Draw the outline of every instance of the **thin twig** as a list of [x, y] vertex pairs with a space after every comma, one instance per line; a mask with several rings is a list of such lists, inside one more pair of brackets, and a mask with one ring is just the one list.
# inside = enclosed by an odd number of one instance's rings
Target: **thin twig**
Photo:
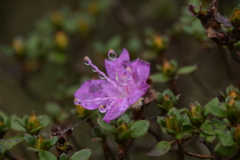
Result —
[[171, 88], [176, 96], [177, 95], [180, 93], [180, 92], [175, 79], [174, 79], [170, 81]]
[[185, 147], [183, 142], [181, 141], [183, 140], [179, 140], [175, 141], [177, 142], [179, 149], [182, 153], [188, 155], [188, 156], [197, 157], [201, 159], [212, 159], [212, 160], [216, 159], [216, 156], [212, 155], [207, 155], [199, 154], [187, 151]]
[[211, 155], [216, 157], [215, 160], [216, 160], [222, 156], [219, 155], [215, 153], [217, 152], [215, 152], [213, 147], [212, 147], [210, 143], [206, 142], [206, 141], [205, 137], [204, 139], [200, 139], [200, 141], [199, 142], [204, 144], [208, 149], [209, 150]]
[[148, 133], [149, 133], [156, 138], [157, 142], [161, 141], [161, 138], [157, 135], [159, 134], [157, 134], [150, 128], [149, 127]]

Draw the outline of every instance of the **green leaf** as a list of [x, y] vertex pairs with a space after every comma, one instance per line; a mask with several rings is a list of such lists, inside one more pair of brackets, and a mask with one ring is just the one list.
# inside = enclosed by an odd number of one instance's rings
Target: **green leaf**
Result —
[[105, 137], [105, 133], [106, 134], [104, 130], [102, 128], [98, 127], [94, 127], [93, 130], [93, 134], [94, 132], [95, 136], [102, 138]]
[[232, 90], [237, 91], [239, 90], [235, 87], [236, 86], [231, 85], [227, 87], [226, 92], [228, 96]]
[[98, 118], [97, 121], [97, 122], [100, 126], [101, 127], [105, 130], [113, 134], [117, 133], [117, 129], [112, 125]]
[[227, 116], [226, 111], [225, 111], [221, 108], [219, 107], [221, 106], [216, 105], [218, 106], [212, 105], [214, 106], [210, 106], [209, 109], [211, 114], [215, 116], [225, 118]]
[[33, 136], [29, 134], [25, 134], [24, 139], [29, 146], [34, 147], [36, 140], [37, 139]]
[[203, 118], [196, 116], [192, 116], [190, 119], [193, 125], [196, 125], [194, 126], [199, 127], [199, 125], [201, 125], [203, 121]]
[[134, 138], [140, 137], [147, 133], [148, 130], [150, 125], [150, 122], [146, 120], [139, 120], [135, 122], [134, 122], [130, 127], [131, 132], [132, 130], [131, 137]]
[[46, 150], [48, 150], [57, 143], [58, 140], [58, 136], [55, 136], [51, 138], [43, 142], [42, 141], [41, 148], [42, 148]]
[[122, 122], [125, 122], [126, 124], [130, 123], [130, 118], [128, 114], [125, 113], [121, 115], [118, 119], [118, 120], [117, 124], [121, 125]]
[[168, 111], [168, 108], [163, 105], [158, 105], [160, 104], [156, 105], [156, 107], [158, 107], [162, 110], [166, 112]]
[[171, 147], [171, 142], [166, 141], [162, 141], [160, 142], [155, 146], [151, 152], [147, 153], [147, 155], [152, 156], [158, 156], [166, 154], [170, 149]]
[[84, 149], [79, 151], [75, 153], [74, 153], [70, 159], [71, 160], [88, 160], [90, 157], [92, 153], [93, 152], [89, 149]]
[[32, 147], [27, 147], [27, 150], [34, 152], [39, 152], [43, 150]]
[[232, 155], [233, 152], [236, 151], [236, 148], [232, 147], [225, 147], [220, 144], [222, 143], [218, 143], [214, 149], [214, 150], [216, 153], [226, 157], [230, 157], [228, 156]]
[[239, 112], [240, 110], [240, 100], [236, 100], [235, 103], [236, 108]]
[[[38, 127], [29, 131], [28, 133], [35, 135], [38, 134], [41, 129], [46, 128], [41, 126], [39, 127]], [[33, 124], [32, 122], [31, 124]]]
[[5, 143], [2, 143], [2, 145], [7, 149], [5, 150], [10, 150], [11, 149], [18, 144], [24, 141], [23, 136], [24, 135], [18, 135], [13, 137], [12, 137], [8, 139], [7, 139]]
[[180, 113], [181, 110], [175, 108], [171, 108], [168, 113], [169, 117], [170, 116], [176, 117], [177, 121], [180, 121], [181, 117], [182, 117]]
[[219, 101], [217, 97], [213, 99], [205, 105], [204, 110], [204, 116], [208, 116], [210, 113], [210, 107], [213, 106], [218, 106]]
[[45, 126], [49, 125], [50, 121], [49, 117], [45, 115], [42, 115], [38, 116], [39, 121], [42, 127], [47, 127]]
[[59, 158], [61, 160], [68, 160], [68, 156], [64, 153], [62, 153]]
[[181, 116], [179, 120], [179, 124], [183, 125], [187, 125], [191, 126], [192, 125], [190, 121], [188, 116], [185, 114], [181, 114]]
[[169, 95], [172, 99], [174, 97], [174, 93], [169, 89], [166, 89], [163, 93], [162, 92], [163, 96]]
[[17, 116], [12, 116], [11, 119], [12, 119], [11, 124], [11, 128], [17, 131], [21, 131], [25, 132], [28, 131], [24, 128], [26, 127], [25, 124], [24, 124], [22, 119], [15, 117]]
[[233, 138], [233, 136], [230, 131], [225, 130], [223, 131], [217, 131], [217, 136], [222, 146], [227, 147], [234, 146], [235, 144]]
[[10, 119], [9, 118], [4, 112], [0, 111], [0, 118], [2, 121], [4, 125], [10, 126]]
[[158, 117], [157, 116], [157, 121], [160, 126], [162, 127], [166, 127], [166, 118], [162, 116]]
[[169, 81], [169, 77], [168, 77], [162, 73], [154, 73], [156, 74], [151, 74], [151, 76], [149, 77], [151, 77], [153, 82], [155, 83], [162, 82], [160, 83], [164, 83], [168, 81]]
[[57, 158], [51, 153], [47, 151], [40, 151], [38, 155], [39, 155], [40, 160], [57, 160]]
[[130, 136], [132, 132], [132, 130], [127, 130], [125, 131], [119, 135], [119, 140], [128, 139]]
[[182, 75], [189, 74], [196, 70], [197, 69], [197, 65], [193, 65], [189, 66], [186, 66], [181, 68], [177, 70], [177, 75]]
[[212, 135], [216, 135], [216, 132], [220, 130], [221, 132], [221, 130], [225, 130], [227, 128], [227, 124], [226, 123], [222, 121], [217, 119], [212, 119], [214, 120], [209, 121], [211, 120], [207, 120], [201, 125], [200, 129], [201, 127], [202, 132], [206, 133], [204, 134]]
[[213, 143], [213, 142], [216, 138], [216, 136], [208, 135], [203, 132], [201, 132], [200, 135], [201, 138], [204, 138], [207, 143]]

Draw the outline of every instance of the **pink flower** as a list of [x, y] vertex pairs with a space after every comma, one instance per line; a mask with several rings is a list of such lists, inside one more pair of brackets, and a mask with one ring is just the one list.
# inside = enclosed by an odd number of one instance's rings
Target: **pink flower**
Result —
[[103, 120], [109, 123], [112, 120], [117, 118], [127, 110], [130, 105], [132, 105], [140, 99], [146, 92], [149, 86], [146, 82], [149, 75], [150, 69], [150, 64], [142, 60], [138, 59], [130, 61], [128, 50], [124, 49], [118, 59], [115, 52], [110, 49], [108, 53], [109, 60], [105, 59], [105, 65], [108, 76], [107, 76], [96, 67], [91, 61], [89, 57], [84, 57], [85, 64], [90, 65], [94, 71], [98, 72], [99, 76], [102, 79], [96, 80], [89, 80], [83, 83], [79, 89], [74, 94], [75, 98], [74, 101], [76, 105], [81, 104], [85, 109], [93, 110], [98, 108], [101, 113], [106, 113]]

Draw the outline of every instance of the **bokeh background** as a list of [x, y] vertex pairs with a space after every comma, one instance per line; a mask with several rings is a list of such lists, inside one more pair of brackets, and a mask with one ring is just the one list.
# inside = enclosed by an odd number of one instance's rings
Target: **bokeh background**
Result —
[[[203, 105], [213, 98], [220, 95], [219, 91], [224, 91], [227, 86], [231, 84], [240, 87], [240, 65], [232, 59], [227, 50], [220, 51], [214, 43], [206, 37], [205, 32], [198, 19], [190, 16], [187, 12], [187, 4], [192, 3], [196, 5], [202, 3], [205, 7], [212, 1], [208, 0], [148, 0], [118, 0], [114, 1], [108, 0], [54, 0], [50, 1], [44, 0], [31, 1], [27, 0], [1, 0], [0, 6], [0, 109], [9, 115], [15, 114], [20, 117], [31, 114], [33, 110], [37, 115], [48, 114], [54, 122], [74, 125], [81, 120], [77, 118], [72, 96], [82, 82], [94, 78], [98, 78], [97, 74], [91, 71], [91, 68], [83, 64], [83, 57], [87, 55], [101, 70], [105, 71], [103, 62], [107, 55], [108, 49], [114, 49], [119, 55], [124, 47], [128, 50], [132, 59], [141, 58], [151, 63], [151, 74], [158, 73], [156, 66], [161, 64], [162, 54], [167, 60], [175, 59], [180, 67], [188, 65], [197, 65], [197, 70], [188, 75], [180, 76], [176, 81], [181, 97], [178, 106], [187, 107], [192, 102], [197, 101]], [[104, 159], [100, 143], [91, 141], [93, 136], [90, 126], [86, 122], [82, 122], [80, 126], [74, 129], [73, 137], [70, 141], [76, 150], [90, 147], [93, 151], [92, 159]], [[158, 142], [149, 134], [147, 135], [136, 140], [130, 154], [131, 159], [143, 160], [148, 159], [159, 159], [159, 157], [150, 157], [146, 155]], [[226, 17], [230, 17], [233, 9], [238, 5], [238, 1], [229, 1], [219, 0], [219, 12]], [[15, 147], [11, 152], [19, 157], [26, 159], [34, 159], [35, 155], [26, 149], [25, 145], [21, 144]], [[152, 117], [161, 111], [152, 104], [146, 108], [146, 117]], [[171, 87], [169, 82], [161, 83], [157, 82], [151, 87], [159, 92]], [[114, 137], [110, 136], [108, 141], [114, 153], [117, 153], [117, 145], [114, 141]], [[200, 150], [205, 153], [201, 145], [193, 143], [189, 149], [195, 151]], [[160, 135], [160, 127], [154, 121], [150, 126]], [[177, 153], [173, 150], [164, 158], [171, 158]], [[3, 138], [9, 137], [17, 133], [12, 131]], [[55, 108], [59, 113], [57, 117], [52, 112]], [[52, 131], [50, 127], [45, 130], [46, 134]]]

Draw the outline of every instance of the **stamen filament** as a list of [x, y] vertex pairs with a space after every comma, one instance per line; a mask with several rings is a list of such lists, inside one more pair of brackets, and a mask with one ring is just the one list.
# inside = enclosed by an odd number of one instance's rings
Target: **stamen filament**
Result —
[[121, 92], [122, 91], [121, 88], [119, 88], [117, 84], [108, 77], [105, 75], [105, 73], [99, 70], [98, 67], [93, 64], [92, 63], [91, 59], [89, 57], [85, 56], [84, 59], [84, 61], [87, 61], [92, 68], [101, 75], [108, 81], [114, 85], [114, 87], [115, 87]]

